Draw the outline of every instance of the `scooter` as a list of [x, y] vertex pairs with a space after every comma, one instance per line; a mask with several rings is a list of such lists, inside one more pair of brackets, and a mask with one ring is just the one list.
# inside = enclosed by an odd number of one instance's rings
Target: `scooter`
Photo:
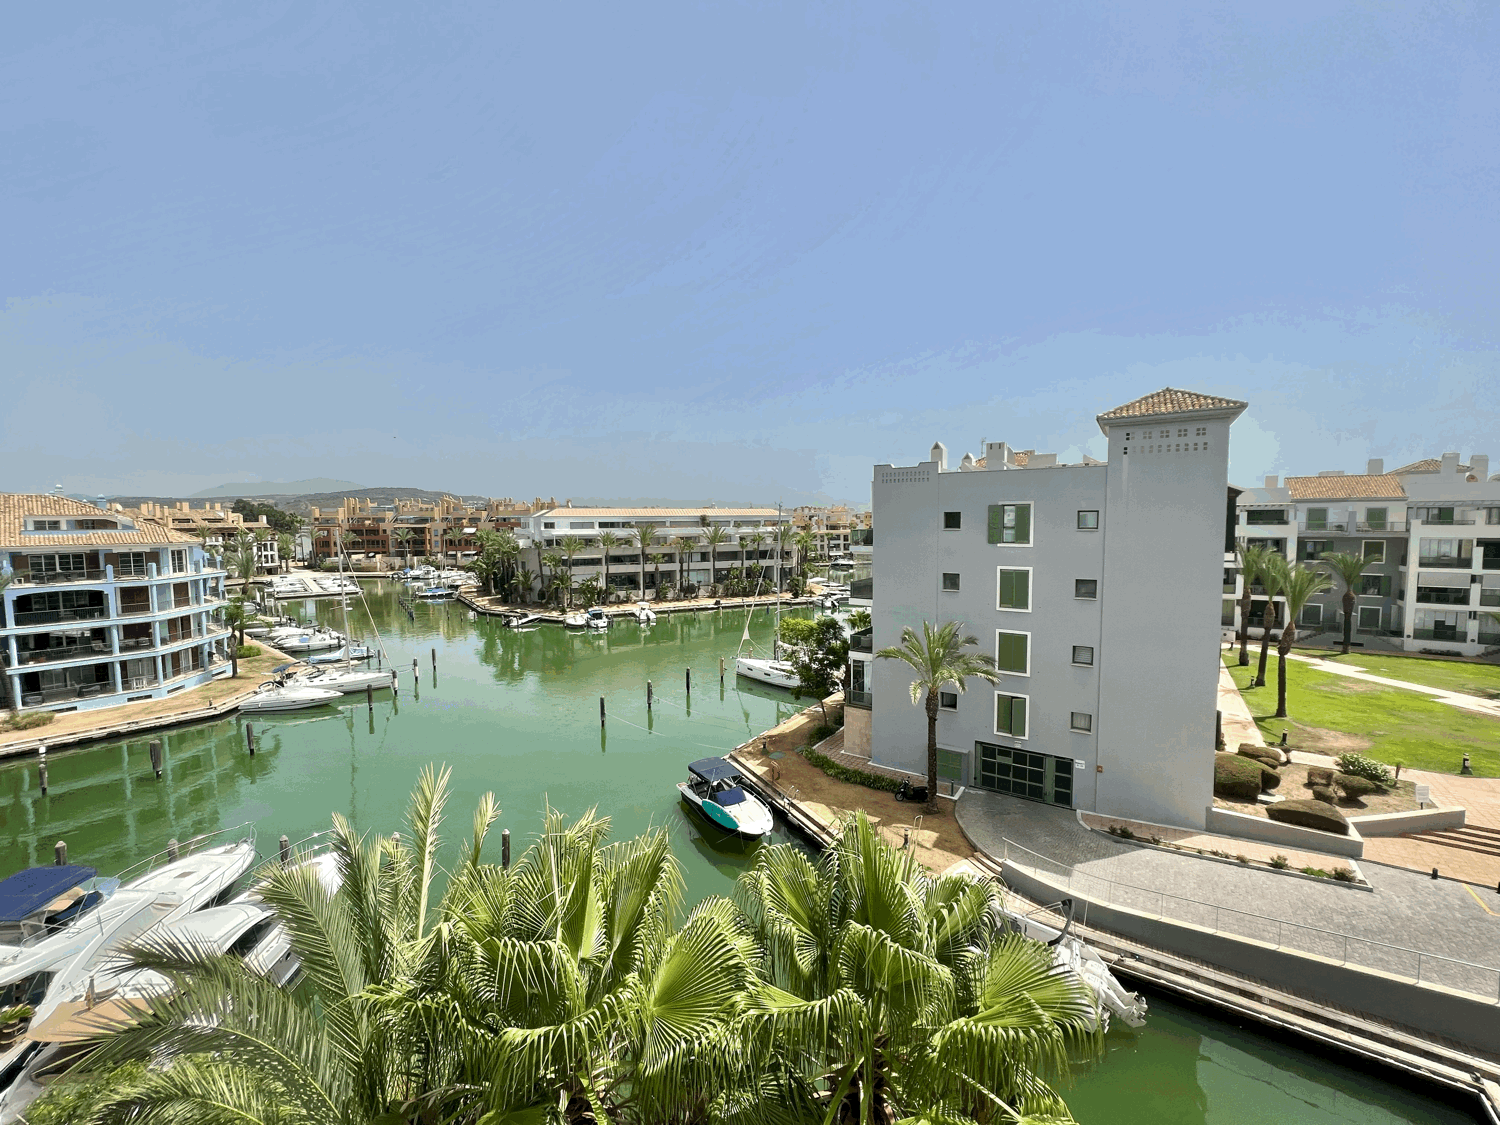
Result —
[[926, 785], [913, 787], [909, 779], [904, 779], [894, 795], [898, 802], [926, 803], [928, 796], [928, 790]]

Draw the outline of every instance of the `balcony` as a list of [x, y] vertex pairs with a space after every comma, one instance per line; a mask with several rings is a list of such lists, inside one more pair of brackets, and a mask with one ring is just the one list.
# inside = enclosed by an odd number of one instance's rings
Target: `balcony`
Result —
[[[109, 655], [110, 650], [107, 642], [96, 641], [92, 643], [30, 650], [19, 649], [17, 655], [17, 665], [33, 665]], [[7, 652], [4, 661], [6, 665], [11, 666]]]
[[14, 582], [16, 586], [65, 584], [76, 582], [98, 582], [106, 580], [106, 572], [101, 569], [87, 569], [82, 571], [73, 570], [42, 573], [36, 572], [17, 572]]
[[106, 694], [113, 694], [113, 685], [111, 681], [88, 683], [77, 683], [30, 692], [23, 692], [21, 698], [22, 706], [36, 706], [77, 699], [88, 698]]
[[870, 632], [859, 632], [851, 635], [849, 643], [851, 652], [873, 653], [873, 638]]
[[1463, 519], [1451, 518], [1449, 519], [1429, 519], [1412, 521], [1414, 525], [1423, 527], [1442, 526], [1469, 526], [1474, 525], [1476, 521], [1472, 519]]
[[104, 606], [95, 607], [79, 607], [64, 609], [19, 612], [14, 613], [16, 627], [75, 621], [94, 620], [105, 618], [107, 612]]
[[845, 701], [847, 705], [865, 709], [872, 708], [872, 693], [850, 689], [845, 691]]
[[1467, 570], [1472, 569], [1473, 557], [1433, 556], [1419, 556], [1418, 569], [1458, 569]]
[[1349, 526], [1346, 522], [1338, 521], [1324, 521], [1320, 522], [1308, 521], [1298, 525], [1299, 533], [1322, 533], [1326, 532], [1347, 533]]
[[1492, 632], [1480, 632], [1478, 635], [1478, 644], [1486, 646], [1500, 646], [1500, 633]]
[[1415, 599], [1417, 604], [1460, 606], [1467, 607], [1470, 603], [1470, 587], [1449, 588], [1443, 587], [1418, 587]]
[[873, 529], [851, 529], [849, 537], [849, 546], [854, 547], [872, 547], [874, 543]]
[[1355, 529], [1360, 532], [1369, 533], [1381, 533], [1385, 532], [1404, 533], [1406, 529], [1406, 524], [1404, 520], [1388, 520], [1382, 523], [1372, 523], [1360, 521], [1355, 524]]
[[1412, 634], [1414, 639], [1446, 641], [1456, 643], [1463, 643], [1467, 640], [1465, 631], [1455, 626], [1440, 626], [1425, 628], [1414, 628]]

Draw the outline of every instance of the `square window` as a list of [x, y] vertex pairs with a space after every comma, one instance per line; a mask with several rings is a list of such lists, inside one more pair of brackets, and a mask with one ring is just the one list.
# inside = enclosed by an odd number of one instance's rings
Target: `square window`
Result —
[[1077, 528], [1081, 530], [1097, 530], [1099, 526], [1099, 512], [1095, 510], [1078, 510], [1077, 515]]
[[1029, 568], [997, 568], [997, 610], [1030, 611], [1029, 592], [1031, 572]]
[[1381, 608], [1377, 606], [1360, 607], [1358, 611], [1358, 628], [1363, 631], [1379, 631], [1381, 623]]
[[1031, 505], [1027, 503], [1014, 504], [994, 504], [988, 506], [988, 542], [992, 544], [1004, 544], [1027, 545], [1031, 544]]
[[1386, 547], [1385, 541], [1381, 540], [1363, 542], [1363, 557], [1367, 562], [1380, 563], [1385, 563]]
[[960, 575], [957, 573], [945, 572], [942, 575], [942, 590], [955, 592], [960, 590]]
[[1323, 608], [1321, 604], [1312, 603], [1304, 606], [1300, 624], [1310, 626], [1322, 626], [1322, 612]]
[[996, 693], [996, 714], [995, 733], [1023, 739], [1027, 737], [1028, 712], [1028, 697]]
[[1097, 580], [1089, 579], [1075, 579], [1075, 599], [1097, 599]]
[[939, 691], [939, 705], [941, 709], [956, 710], [958, 701], [958, 696], [957, 692]]
[[1388, 508], [1366, 508], [1366, 522], [1371, 530], [1383, 530], [1387, 528]]
[[1089, 666], [1093, 666], [1094, 662], [1094, 648], [1091, 646], [1072, 646], [1072, 663], [1076, 665]]
[[1087, 733], [1092, 731], [1092, 715], [1087, 713], [1071, 712], [1070, 719], [1070, 729], [1073, 731]]
[[949, 511], [943, 513], [943, 526], [945, 530], [961, 529], [961, 512], [955, 511]]
[[1029, 675], [1029, 634], [1025, 633], [997, 631], [996, 667], [1002, 672], [1019, 675]]

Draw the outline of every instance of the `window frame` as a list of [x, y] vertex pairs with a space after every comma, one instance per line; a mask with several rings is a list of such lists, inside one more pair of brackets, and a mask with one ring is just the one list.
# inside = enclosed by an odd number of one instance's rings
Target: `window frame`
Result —
[[[1074, 600], [1085, 600], [1098, 601], [1098, 578], [1074, 578], [1075, 585]], [[1079, 583], [1088, 582], [1093, 584], [1093, 594], [1083, 594], [1079, 593]]]
[[[1076, 667], [1095, 667], [1096, 646], [1079, 645], [1071, 645], [1070, 663]], [[1078, 656], [1080, 648], [1088, 653], [1087, 661], [1079, 661]]]
[[[999, 537], [989, 540], [990, 545], [1007, 547], [1026, 546], [1035, 546], [1036, 536], [1035, 505], [1033, 501], [994, 502], [988, 506], [987, 513], [998, 510], [997, 533]], [[1014, 509], [1017, 514], [1014, 519], [1019, 522], [1019, 510], [1023, 508], [1027, 509], [1026, 522], [1026, 540], [1004, 540], [1005, 524], [1005, 514], [1007, 508]], [[989, 523], [987, 519], [987, 540], [990, 532]]]
[[[960, 577], [961, 579], [961, 572], [942, 572], [940, 590], [942, 592], [961, 592]], [[953, 581], [950, 586], [949, 582], [950, 577]]]
[[[1033, 568], [998, 565], [996, 569], [996, 612], [1020, 612], [1031, 613], [1034, 601], [1033, 576]], [[1003, 572], [1025, 573], [1026, 579], [1027, 603], [1025, 607], [1006, 606], [1001, 604], [1001, 576]]]
[[[958, 700], [958, 692], [954, 691], [945, 691], [940, 688], [939, 693], [939, 711], [945, 711], [956, 712]], [[945, 701], [949, 698], [953, 699], [951, 704]]]
[[[1356, 630], [1372, 629], [1379, 632], [1383, 627], [1383, 609], [1379, 606], [1356, 606]], [[1375, 616], [1375, 625], [1367, 626], [1362, 622], [1367, 612], [1373, 612]]]
[[[1327, 507], [1309, 508], [1304, 509], [1304, 525], [1308, 531], [1317, 530], [1326, 531], [1328, 527], [1330, 509]], [[1313, 513], [1322, 513], [1319, 517], [1315, 518]]]
[[[1386, 541], [1378, 540], [1362, 540], [1362, 558], [1368, 562], [1382, 565], [1386, 564]], [[1371, 547], [1379, 547], [1379, 552], [1378, 556], [1370, 554]]]
[[962, 510], [958, 511], [943, 511], [943, 519], [942, 530], [946, 531], [951, 530], [962, 530]]
[[[1386, 530], [1389, 525], [1389, 507], [1377, 507], [1373, 508], [1367, 507], [1365, 511], [1365, 524], [1372, 530]], [[1378, 512], [1378, 519], [1374, 514]]]
[[[1086, 531], [1095, 531], [1099, 530], [1099, 522], [1100, 511], [1093, 509], [1081, 509], [1076, 511], [1076, 529]], [[1093, 516], [1093, 522], [1091, 526], [1087, 525], [1083, 522], [1085, 516]]]
[[[1069, 729], [1071, 733], [1087, 734], [1090, 735], [1093, 733], [1092, 721], [1093, 717], [1092, 713], [1070, 712], [1070, 722]], [[1082, 726], [1077, 726], [1077, 721], [1080, 716], [1085, 720], [1086, 725]]]
[[[1029, 678], [1031, 674], [1030, 670], [1032, 650], [1032, 635], [1030, 631], [1026, 631], [997, 628], [994, 655], [997, 670], [1003, 675]], [[1017, 671], [1000, 666], [1000, 654], [1001, 638], [1006, 636], [1015, 637], [1019, 636], [1025, 638], [1025, 671]]]
[[[1030, 696], [997, 690], [994, 694], [994, 705], [992, 709], [992, 727], [995, 735], [1025, 741], [1029, 739], [1030, 712]], [[1023, 704], [1023, 721], [1022, 726], [1025, 733], [1017, 734], [1012, 730], [1001, 730], [998, 725], [998, 715], [999, 703], [1002, 698], [1013, 701], [1021, 700]]]
[[[1321, 603], [1309, 602], [1303, 605], [1301, 619], [1298, 623], [1299, 626], [1305, 625], [1311, 627], [1315, 626], [1320, 628], [1323, 624], [1323, 607]], [[1316, 620], [1309, 620], [1308, 615], [1316, 610]]]

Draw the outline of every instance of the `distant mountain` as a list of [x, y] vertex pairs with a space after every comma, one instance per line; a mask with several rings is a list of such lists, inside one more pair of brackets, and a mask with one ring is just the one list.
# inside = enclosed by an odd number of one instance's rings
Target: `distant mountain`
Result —
[[259, 497], [337, 493], [343, 497], [364, 487], [354, 482], [327, 478], [311, 478], [292, 482], [259, 482], [226, 484], [192, 494], [188, 499], [203, 498], [218, 498]]

